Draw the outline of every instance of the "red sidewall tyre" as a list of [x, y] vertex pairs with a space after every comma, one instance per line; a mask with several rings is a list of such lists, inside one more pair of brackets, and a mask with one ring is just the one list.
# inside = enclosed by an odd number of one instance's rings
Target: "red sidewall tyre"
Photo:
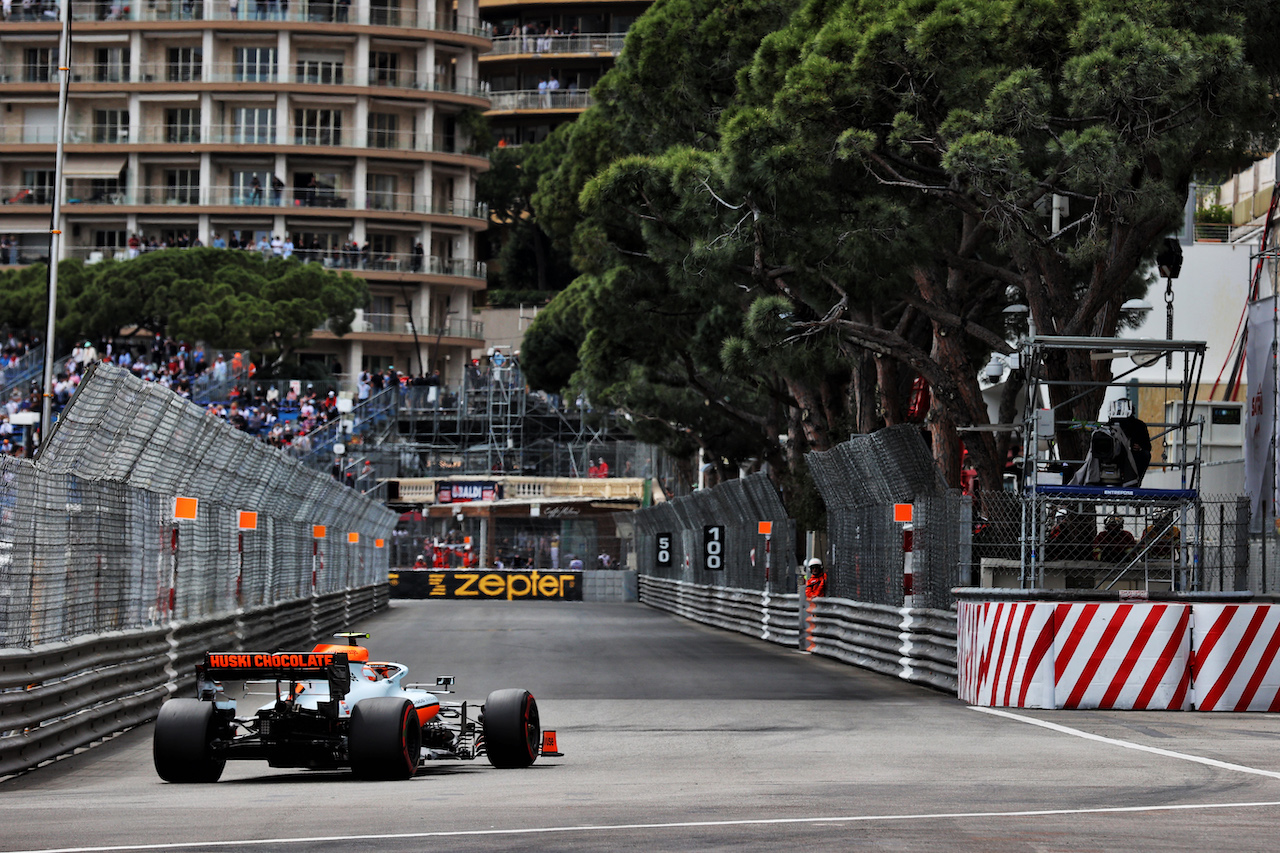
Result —
[[492, 692], [486, 700], [483, 713], [483, 730], [486, 753], [491, 765], [500, 768], [519, 768], [531, 766], [538, 756], [541, 748], [541, 733], [539, 713], [535, 699], [528, 691], [519, 689], [505, 689]]
[[393, 780], [410, 778], [416, 773], [420, 759], [421, 739], [421, 727], [413, 703], [407, 699], [392, 697], [379, 697], [362, 700], [353, 708], [350, 719], [348, 743], [348, 754], [353, 772], [360, 778], [374, 780]]

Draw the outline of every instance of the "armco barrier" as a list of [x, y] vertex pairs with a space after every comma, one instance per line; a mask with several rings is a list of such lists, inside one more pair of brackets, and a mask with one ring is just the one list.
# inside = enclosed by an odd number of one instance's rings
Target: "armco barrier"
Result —
[[957, 634], [956, 617], [952, 612], [919, 608], [901, 608], [834, 598], [814, 599], [806, 624], [807, 647], [812, 652], [909, 681], [953, 692], [957, 689]]
[[216, 617], [149, 629], [113, 633], [22, 649], [0, 649], [0, 777], [26, 770], [154, 718], [165, 698], [188, 690], [193, 683], [195, 665], [209, 648], [282, 650], [324, 638], [330, 631], [356, 627], [356, 621], [388, 605], [387, 584], [378, 584]]
[[762, 591], [734, 589], [701, 585], [640, 575], [639, 580], [639, 599], [641, 603], [675, 613], [680, 616], [727, 630], [735, 631], [772, 642], [795, 647], [799, 641], [798, 620], [798, 597], [794, 595], [770, 595]]
[[808, 651], [924, 685], [954, 692], [957, 683], [955, 615], [947, 611], [892, 607], [824, 597], [807, 603], [802, 624], [798, 595], [772, 595], [759, 591], [706, 586], [645, 576], [639, 578], [640, 602], [693, 620]]

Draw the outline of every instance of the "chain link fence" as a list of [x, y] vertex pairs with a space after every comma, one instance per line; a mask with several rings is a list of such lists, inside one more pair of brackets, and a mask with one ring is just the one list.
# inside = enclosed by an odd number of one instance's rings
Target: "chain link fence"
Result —
[[[634, 512], [636, 547], [636, 568], [643, 575], [719, 587], [754, 590], [767, 588], [773, 594], [795, 593], [796, 535], [794, 521], [788, 517], [775, 486], [765, 473], [758, 473]], [[772, 528], [766, 553], [766, 536], [759, 534], [759, 522], [770, 522]]]
[[893, 504], [913, 504], [913, 580], [916, 606], [949, 609], [962, 564], [968, 561], [966, 536], [962, 535], [972, 514], [967, 496], [947, 489], [918, 427], [906, 425], [891, 427], [866, 435], [858, 435], [829, 451], [810, 453], [805, 456], [826, 506], [831, 553], [827, 565], [827, 596], [901, 607], [904, 601], [904, 524], [894, 521]]
[[[146, 383], [116, 367], [103, 364], [92, 367], [35, 460], [0, 458], [0, 647], [24, 647], [96, 633], [152, 625], [172, 619], [187, 620], [384, 581], [390, 549], [378, 546], [389, 538], [397, 516], [377, 502], [295, 462], [278, 451], [204, 414], [203, 410], [155, 383]], [[175, 496], [198, 500], [194, 519], [174, 519]], [[256, 512], [256, 529], [242, 529], [242, 512]]]
[[1027, 494], [1025, 501], [1012, 494], [985, 495], [983, 512], [973, 523], [970, 569], [964, 585], [1001, 588], [1215, 591], [1268, 591], [1258, 566], [1251, 568], [1248, 527], [1250, 514], [1247, 498], [1236, 495], [1201, 495], [1190, 491], [1061, 489]]

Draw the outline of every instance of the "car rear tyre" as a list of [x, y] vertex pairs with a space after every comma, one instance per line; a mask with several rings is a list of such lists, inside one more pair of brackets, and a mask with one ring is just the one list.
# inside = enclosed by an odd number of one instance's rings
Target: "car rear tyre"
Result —
[[531, 766], [539, 755], [541, 736], [540, 721], [536, 701], [528, 691], [519, 689], [502, 689], [489, 694], [483, 710], [483, 732], [486, 751], [489, 762], [496, 768], [519, 768]]
[[162, 706], [155, 724], [153, 739], [153, 761], [158, 774], [165, 781], [177, 783], [217, 782], [224, 770], [226, 761], [213, 755], [211, 744], [219, 729], [212, 703], [189, 698], [167, 700]]
[[351, 767], [358, 778], [374, 780], [394, 780], [411, 778], [416, 772], [420, 758], [421, 740], [421, 727], [413, 703], [407, 699], [391, 697], [381, 697], [361, 700], [351, 712], [348, 747]]

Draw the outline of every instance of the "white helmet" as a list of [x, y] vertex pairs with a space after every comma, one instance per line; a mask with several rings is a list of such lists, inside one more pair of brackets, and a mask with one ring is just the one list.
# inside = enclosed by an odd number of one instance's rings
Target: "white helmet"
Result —
[[815, 567], [822, 567], [823, 563], [821, 559], [815, 557], [808, 560], [806, 564], [806, 567], [811, 569]]
[[1133, 407], [1132, 402], [1127, 396], [1110, 401], [1108, 405], [1108, 420], [1127, 418], [1133, 416]]

